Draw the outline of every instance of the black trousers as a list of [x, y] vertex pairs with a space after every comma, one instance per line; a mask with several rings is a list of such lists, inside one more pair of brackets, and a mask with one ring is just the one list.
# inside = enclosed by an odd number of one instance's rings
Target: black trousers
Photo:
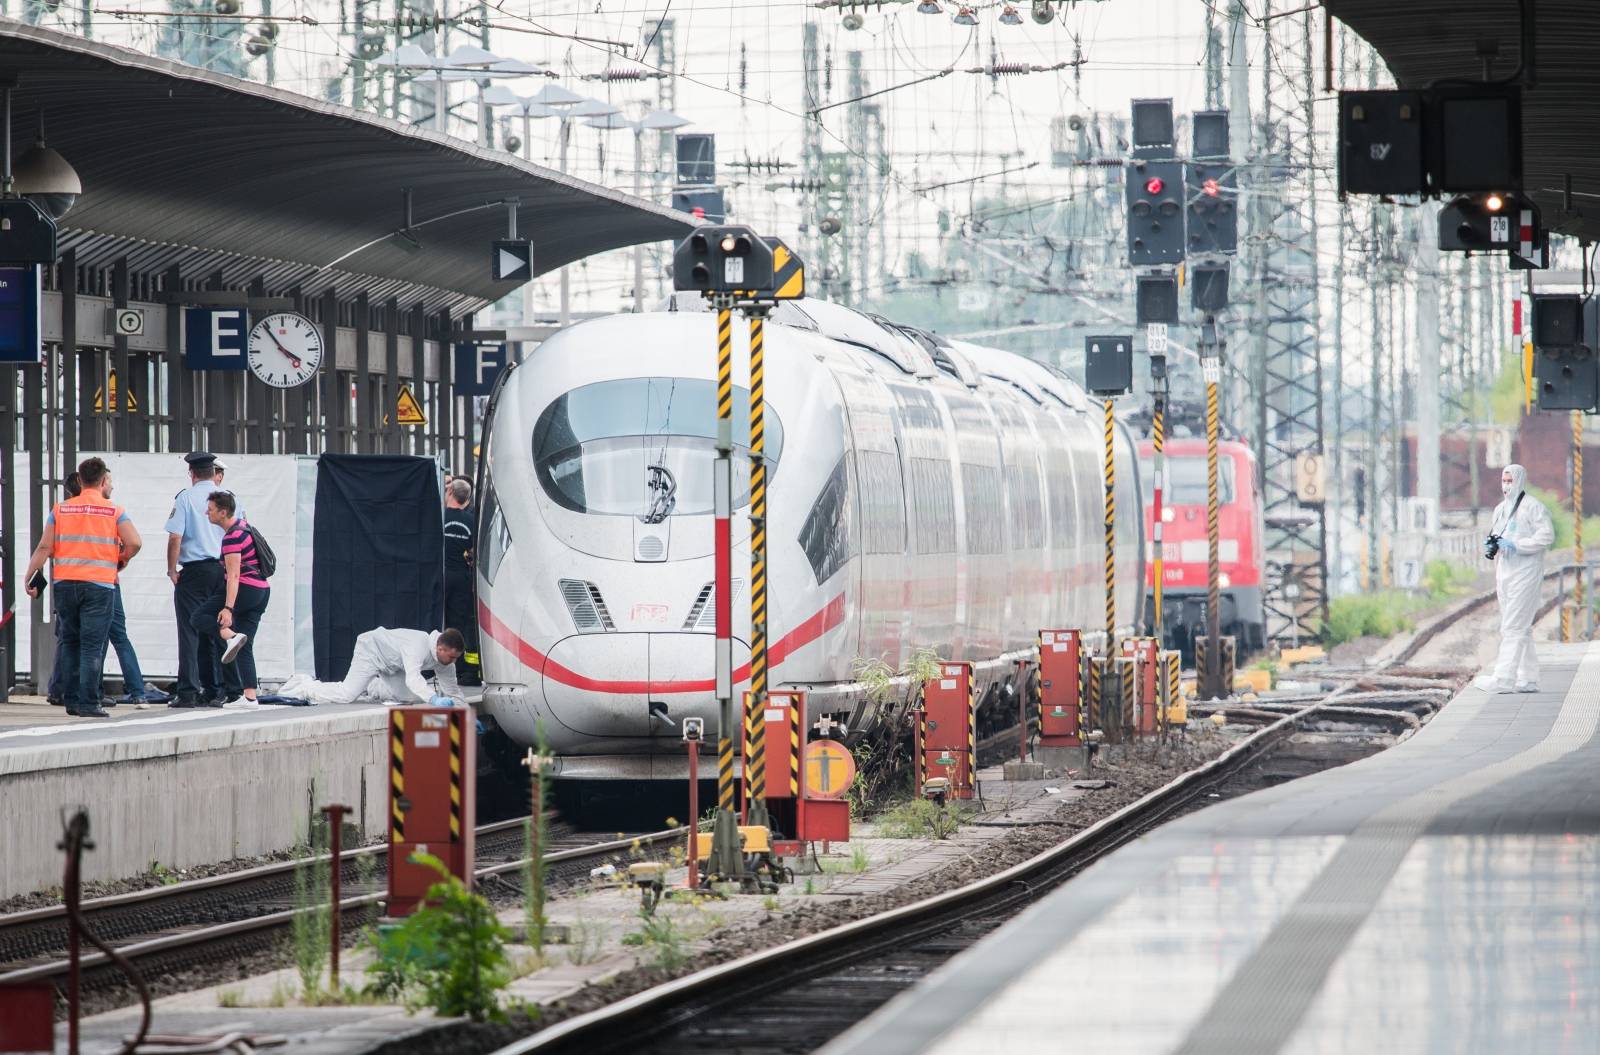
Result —
[[174, 595], [179, 647], [178, 695], [186, 697], [218, 697], [222, 695], [222, 673], [219, 642], [214, 634], [203, 635], [195, 628], [194, 617], [226, 581], [221, 561], [201, 561], [185, 564], [181, 568]]
[[[235, 600], [232, 628], [236, 633], [248, 635], [248, 639], [232, 664], [222, 666], [223, 685], [229, 698], [236, 698], [245, 689], [259, 689], [253, 652], [260, 624], [270, 598], [270, 588], [262, 588], [240, 583]], [[210, 639], [219, 656], [226, 643], [221, 637], [217, 620], [226, 598], [225, 573], [221, 584], [194, 616], [194, 628], [205, 638]]]
[[458, 629], [463, 635], [466, 646], [464, 655], [456, 662], [457, 683], [470, 685], [478, 684], [480, 668], [476, 663], [468, 663], [467, 656], [476, 659], [478, 652], [478, 626], [473, 576], [470, 571], [464, 574], [447, 571], [445, 580], [444, 627]]

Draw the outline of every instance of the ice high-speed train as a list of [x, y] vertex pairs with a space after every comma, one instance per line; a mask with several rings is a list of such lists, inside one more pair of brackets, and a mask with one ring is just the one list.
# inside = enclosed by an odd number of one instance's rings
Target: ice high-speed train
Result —
[[[809, 300], [780, 307], [766, 327], [770, 687], [809, 689], [809, 714], [842, 720], [852, 737], [901, 716], [903, 691], [892, 705], [872, 705], [855, 675], [858, 660], [875, 657], [900, 670], [919, 647], [976, 663], [984, 707], [1000, 707], [1019, 658], [1033, 647], [1041, 627], [1104, 627], [1102, 412], [1075, 383], [1027, 358], [902, 328], [839, 306]], [[679, 297], [666, 311], [595, 318], [557, 333], [502, 379], [485, 424], [477, 569], [485, 713], [515, 744], [532, 744], [541, 724], [564, 779], [682, 779], [687, 769], [680, 720], [698, 715], [715, 738], [712, 472], [715, 430], [715, 318], [697, 299]], [[1117, 428], [1117, 588], [1120, 619], [1135, 626], [1143, 581], [1140, 497], [1132, 439]], [[748, 464], [736, 456], [734, 627], [738, 698], [748, 686]], [[748, 444], [748, 340], [746, 323], [735, 316], [735, 442]]]

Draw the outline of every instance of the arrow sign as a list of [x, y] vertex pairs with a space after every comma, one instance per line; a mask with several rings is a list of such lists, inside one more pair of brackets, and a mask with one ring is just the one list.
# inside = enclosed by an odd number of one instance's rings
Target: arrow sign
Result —
[[533, 278], [533, 253], [530, 240], [496, 240], [492, 246], [492, 276], [494, 281], [511, 281], [524, 282]]

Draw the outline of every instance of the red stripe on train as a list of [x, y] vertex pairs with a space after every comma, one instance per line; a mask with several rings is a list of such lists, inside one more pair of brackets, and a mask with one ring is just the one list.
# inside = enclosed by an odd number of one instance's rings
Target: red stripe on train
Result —
[[[628, 681], [595, 679], [576, 672], [554, 661], [519, 636], [495, 617], [486, 604], [479, 601], [480, 631], [513, 653], [530, 670], [572, 687], [589, 691], [623, 694], [710, 692], [715, 690], [715, 679], [663, 681], [658, 680]], [[844, 621], [845, 597], [841, 594], [768, 648], [769, 665], [776, 666], [793, 652], [816, 640]], [[734, 670], [733, 680], [737, 682], [749, 679], [749, 662]]]

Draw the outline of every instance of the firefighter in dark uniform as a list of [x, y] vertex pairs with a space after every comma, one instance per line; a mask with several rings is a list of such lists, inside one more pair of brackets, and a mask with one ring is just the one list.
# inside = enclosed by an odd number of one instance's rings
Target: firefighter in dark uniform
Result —
[[456, 664], [457, 682], [464, 685], [481, 685], [478, 651], [478, 635], [474, 585], [475, 512], [472, 508], [472, 485], [463, 477], [454, 477], [447, 482], [445, 492], [444, 537], [445, 600], [444, 625], [460, 629], [465, 639], [465, 652]]
[[223, 530], [208, 519], [206, 512], [209, 496], [218, 489], [215, 479], [215, 456], [199, 450], [186, 455], [191, 485], [178, 493], [166, 527], [169, 537], [167, 549], [168, 576], [175, 586], [174, 600], [178, 635], [179, 656], [177, 688], [171, 708], [220, 707], [224, 703], [219, 652], [212, 635], [201, 635], [193, 626], [193, 616], [214, 593], [222, 590], [224, 575], [220, 555]]

